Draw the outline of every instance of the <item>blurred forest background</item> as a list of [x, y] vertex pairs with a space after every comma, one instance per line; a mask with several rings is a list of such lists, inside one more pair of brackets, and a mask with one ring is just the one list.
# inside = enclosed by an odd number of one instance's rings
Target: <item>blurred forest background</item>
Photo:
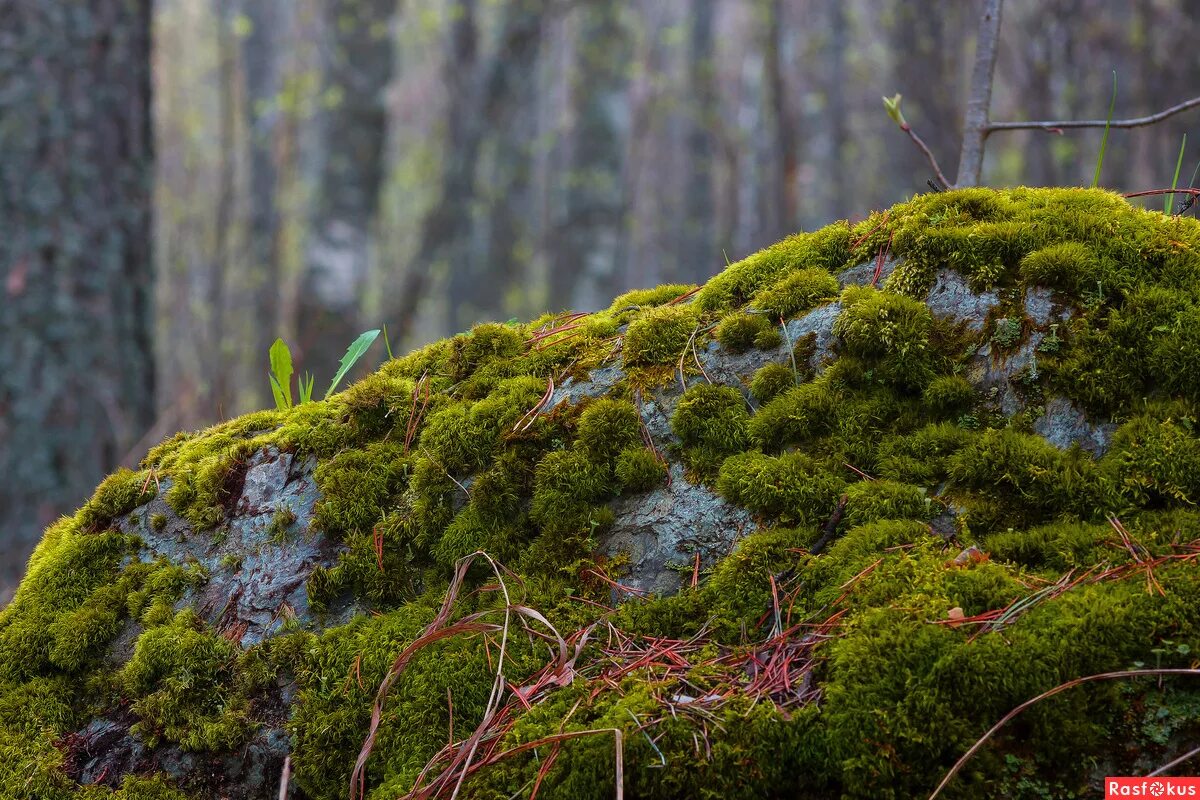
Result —
[[[118, 464], [132, 465], [160, 438], [271, 404], [266, 349], [280, 335], [323, 388], [349, 342], [361, 331], [387, 324], [394, 349], [403, 350], [487, 320], [531, 317], [545, 310], [594, 310], [625, 289], [667, 282], [701, 282], [732, 261], [792, 232], [867, 213], [927, 189], [930, 166], [885, 114], [880, 97], [902, 92], [906, 116], [950, 171], [957, 155], [980, 3], [952, 0], [156, 0], [29, 0], [0, 0], [0, 475], [0, 603], [45, 524], [80, 504], [103, 474]], [[1120, 80], [1117, 117], [1147, 114], [1193, 96], [1200, 85], [1200, 4], [1187, 0], [1009, 0], [1004, 9], [992, 120], [1103, 118], [1115, 68]], [[993, 134], [984, 168], [985, 185], [1089, 184], [1101, 132]], [[1170, 185], [1182, 134], [1197, 127], [1191, 112], [1153, 127], [1112, 132], [1101, 185], [1128, 191]], [[1185, 182], [1200, 151], [1199, 133], [1183, 162]], [[361, 367], [379, 363], [381, 343]]]

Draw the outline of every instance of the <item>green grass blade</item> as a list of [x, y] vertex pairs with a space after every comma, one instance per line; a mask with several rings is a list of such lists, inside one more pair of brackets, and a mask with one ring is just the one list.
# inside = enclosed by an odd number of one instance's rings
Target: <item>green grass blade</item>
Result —
[[[1172, 191], [1176, 189], [1178, 185], [1178, 180], [1185, 150], [1187, 137], [1185, 132], [1183, 137], [1171, 186]], [[1171, 211], [1174, 200], [1174, 193], [1167, 195], [1164, 200], [1164, 214], [1169, 215]]]
[[312, 398], [312, 393], [315, 381], [314, 376], [310, 373], [306, 373], [302, 379], [298, 382], [299, 388], [300, 404], [311, 402]]
[[1104, 157], [1108, 141], [1111, 121], [1113, 117], [1115, 106], [1115, 101], [1117, 94], [1117, 73], [1113, 69], [1113, 87], [1108, 114], [1100, 149], [1097, 163], [1091, 188], [1098, 188]]
[[394, 359], [390, 345], [386, 324], [384, 324], [382, 328], [385, 344], [385, 346], [389, 361]]
[[286, 344], [281, 338], [277, 338], [269, 350], [269, 359], [273, 394], [275, 394], [277, 408], [290, 408], [293, 404], [291, 389], [291, 377], [293, 373], [293, 368], [290, 350]]
[[380, 330], [376, 329], [362, 333], [351, 345], [342, 359], [337, 372], [329, 388], [325, 394], [325, 399], [329, 398], [350, 368], [357, 362], [380, 334]]

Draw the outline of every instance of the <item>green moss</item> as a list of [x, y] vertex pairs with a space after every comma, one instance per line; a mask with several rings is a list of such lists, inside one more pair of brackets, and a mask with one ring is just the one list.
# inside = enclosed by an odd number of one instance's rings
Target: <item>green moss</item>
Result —
[[1163, 418], [1147, 415], [1135, 417], [1121, 427], [1114, 436], [1109, 454], [1105, 459], [1111, 466], [1124, 494], [1129, 501], [1141, 507], [1153, 507], [1169, 504], [1195, 505], [1200, 498], [1200, 440], [1194, 434], [1194, 419], [1189, 415], [1171, 415], [1169, 409], [1163, 409], [1166, 413]]
[[636, 408], [629, 402], [610, 399], [600, 399], [589, 404], [580, 417], [578, 425], [578, 444], [589, 457], [598, 461], [611, 461], [619, 452], [642, 440], [641, 419]]
[[728, 500], [762, 516], [778, 520], [783, 524], [806, 525], [822, 524], [832, 514], [845, 480], [824, 470], [812, 459], [800, 453], [790, 453], [777, 457], [750, 452], [729, 457], [721, 467], [717, 484], [719, 493]]
[[707, 283], [695, 297], [700, 308], [707, 310], [726, 310], [738, 307], [750, 300], [758, 291], [772, 284], [792, 269], [817, 268], [830, 272], [842, 267], [850, 257], [850, 227], [843, 223], [836, 223], [816, 232], [795, 235], [730, 266]]
[[923, 427], [907, 435], [894, 435], [886, 438], [880, 443], [877, 467], [880, 476], [897, 481], [908, 481], [927, 487], [936, 485], [948, 477], [951, 457], [974, 440], [974, 434], [956, 425], [949, 423], [939, 423]]
[[1002, 318], [995, 321], [991, 338], [992, 342], [1002, 351], [1011, 351], [1024, 339], [1024, 326], [1022, 320], [1010, 318]]
[[78, 523], [88, 530], [99, 530], [108, 525], [111, 521], [128, 513], [153, 498], [156, 491], [155, 485], [145, 473], [135, 473], [127, 469], [121, 468], [100, 483], [93, 496], [80, 510], [78, 517]]
[[720, 453], [732, 453], [744, 450], [747, 442], [747, 427], [749, 415], [746, 403], [740, 392], [730, 386], [700, 384], [684, 392], [679, 401], [671, 420], [672, 430], [686, 447], [704, 447]]
[[145, 631], [139, 638], [130, 661], [121, 669], [118, 679], [123, 690], [134, 700], [132, 708], [141, 719], [134, 729], [151, 741], [161, 738], [178, 743], [186, 750], [226, 750], [238, 745], [250, 733], [248, 688], [236, 686], [238, 648], [226, 639], [208, 631], [189, 609], [179, 613], [171, 623]]
[[836, 299], [839, 292], [838, 280], [827, 269], [815, 268], [806, 268], [791, 272], [754, 296], [751, 304], [768, 315], [772, 320], [787, 319], [797, 316], [823, 303]]
[[981, 514], [981, 522], [988, 527], [1002, 524], [1029, 525], [1060, 515], [1071, 515], [1083, 519], [1092, 518], [1116, 509], [1120, 504], [1111, 481], [1088, 454], [1078, 449], [1062, 452], [1040, 437], [1007, 430], [993, 430], [985, 432], [950, 458], [949, 475], [955, 486], [969, 489], [996, 505], [989, 511]]
[[936, 377], [923, 391], [922, 400], [936, 414], [946, 417], [956, 417], [970, 409], [975, 399], [975, 390], [971, 383], [960, 375]]
[[[0, 612], [0, 796], [43, 799], [183, 796], [157, 776], [130, 778], [121, 790], [78, 786], [63, 773], [67, 736], [127, 699], [148, 739], [225, 752], [264, 721], [260, 691], [274, 680], [297, 687], [288, 724], [298, 787], [311, 798], [343, 794], [367, 729], [376, 690], [393, 661], [435, 617], [456, 560], [480, 548], [502, 561], [513, 604], [542, 610], [568, 640], [574, 671], [526, 693], [548, 658], [547, 640], [512, 623], [503, 677], [530, 703], [508, 709], [500, 749], [563, 731], [623, 729], [627, 795], [647, 798], [753, 796], [926, 797], [951, 763], [1000, 716], [1033, 695], [1079, 675], [1140, 664], [1188, 665], [1199, 643], [1200, 576], [1179, 557], [1156, 564], [1152, 586], [1104, 515], [1117, 513], [1138, 554], [1181, 557], [1200, 534], [1200, 449], [1193, 431], [1200, 380], [1200, 223], [1137, 210], [1113, 193], [1086, 190], [974, 189], [921, 195], [861, 222], [799, 235], [734, 264], [688, 300], [687, 285], [637, 291], [590, 316], [546, 315], [529, 324], [487, 325], [390, 362], [327, 402], [245, 416], [156, 446], [139, 472], [118, 472], [78, 514], [49, 528], [12, 605]], [[319, 635], [298, 631], [246, 652], [175, 605], [205, 579], [204, 570], [141, 561], [139, 543], [110, 529], [163, 488], [180, 520], [150, 514], [148, 526], [221, 545], [248, 466], [272, 450], [315, 462], [320, 499], [311, 533], [338, 541], [337, 563], [313, 570], [307, 588], [315, 611], [339, 598], [372, 610]], [[950, 787], [961, 796], [1081, 796], [1096, 762], [1132, 771], [1134, 757], [1167, 762], [1163, 743], [1198, 739], [1195, 695], [1166, 679], [1073, 690], [1027, 710]], [[634, 397], [671, 409], [675, 390], [657, 395], [681, 359], [690, 388], [679, 400], [671, 423], [680, 445], [661, 449], [761, 523], [724, 556], [704, 544], [695, 587], [686, 557], [684, 591], [607, 608], [629, 557], [597, 555], [615, 496], [665, 486], [667, 466], [646, 443]], [[389, 694], [366, 782], [372, 796], [402, 796], [451, 735], [461, 741], [480, 719], [496, 675], [496, 631], [449, 636], [420, 650]], [[1055, 448], [1027, 431], [1033, 412], [1007, 421], [976, 400], [966, 363], [995, 331], [999, 350], [1036, 336], [1017, 312], [1030, 286], [1049, 286], [1070, 314], [1038, 346], [1040, 387], [1121, 426], [1105, 458]], [[757, 413], [737, 386], [704, 386], [684, 349], [710, 329], [727, 350], [783, 345], [774, 316], [792, 316], [835, 296], [838, 271], [872, 261], [890, 243], [897, 267], [883, 288], [844, 291], [835, 347], [814, 380], [815, 334], [793, 343], [794, 360], [763, 366], [750, 385]], [[612, 797], [614, 744], [607, 733], [565, 742], [541, 780], [539, 797]], [[985, 336], [929, 314], [921, 299], [944, 269], [997, 292], [1002, 303]], [[460, 796], [526, 796], [554, 748], [544, 746], [472, 772]], [[607, 399], [543, 407], [545, 389], [600, 367], [624, 367]], [[500, 623], [502, 603], [489, 570], [474, 566], [452, 612]], [[991, 556], [962, 566], [927, 522], [945, 507], [955, 511], [959, 538]], [[597, 677], [671, 641], [676, 658]], [[791, 664], [787, 688], [763, 693], [763, 663]], [[126, 632], [141, 635], [127, 665], [109, 663], [111, 645]], [[845, 496], [838, 536], [817, 556], [810, 551]], [[296, 523], [281, 507], [271, 521], [271, 540], [282, 544]], [[1066, 576], [1087, 578], [1060, 594], [1043, 590]], [[958, 613], [991, 613], [988, 624], [954, 621]], [[812, 690], [820, 701], [798, 704], [795, 692]]]
[[784, 392], [796, 386], [797, 382], [797, 374], [790, 365], [775, 363], [768, 363], [755, 372], [750, 387], [750, 395], [761, 404], [765, 404]]
[[936, 508], [924, 491], [916, 486], [884, 480], [855, 483], [846, 489], [847, 502], [843, 520], [848, 527], [855, 527], [880, 520], [909, 519], [927, 520], [936, 515]]
[[625, 334], [623, 355], [626, 366], [673, 364], [680, 358], [692, 336], [697, 332], [699, 325], [696, 310], [688, 305], [654, 307], [642, 313], [631, 322]]
[[582, 451], [570, 450], [549, 453], [540, 460], [536, 468], [535, 484], [530, 511], [531, 518], [546, 532], [572, 533], [587, 527], [593, 505], [614, 494], [612, 468], [606, 465], [593, 463]]
[[624, 311], [660, 306], [664, 305], [683, 296], [697, 287], [690, 284], [666, 284], [661, 286], [649, 289], [639, 289], [630, 291], [615, 298], [608, 308], [608, 314], [619, 314]]
[[1097, 259], [1093, 251], [1085, 245], [1078, 242], [1061, 242], [1027, 254], [1020, 262], [1020, 274], [1023, 281], [1030, 285], [1046, 286], [1076, 295], [1082, 290], [1092, 287], [1102, 280]]
[[724, 317], [718, 325], [715, 331], [715, 336], [722, 346], [731, 352], [738, 353], [744, 352], [755, 346], [757, 338], [774, 329], [771, 322], [761, 315], [753, 314], [736, 313]]
[[833, 423], [832, 415], [836, 401], [835, 396], [826, 383], [809, 383], [786, 390], [774, 397], [756, 413], [749, 423], [749, 433], [752, 441], [763, 449], [777, 451], [788, 445], [802, 442], [827, 432]]
[[624, 492], [636, 493], [648, 491], [661, 485], [667, 476], [667, 469], [661, 458], [648, 448], [642, 447], [631, 447], [621, 452], [617, 458], [615, 470], [616, 477]]
[[932, 317], [927, 307], [922, 303], [903, 296], [890, 294], [867, 287], [848, 287], [842, 295], [843, 311], [835, 321], [833, 329], [848, 353], [864, 359], [876, 369], [881, 380], [900, 387], [921, 388], [932, 378], [932, 358], [929, 341], [932, 327]]

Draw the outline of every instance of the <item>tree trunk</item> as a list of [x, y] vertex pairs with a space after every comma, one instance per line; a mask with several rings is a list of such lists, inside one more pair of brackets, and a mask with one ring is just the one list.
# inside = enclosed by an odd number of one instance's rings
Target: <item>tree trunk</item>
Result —
[[991, 99], [1001, 22], [1003, 0], [984, 0], [976, 43], [976, 52], [964, 125], [964, 131], [956, 182], [957, 187], [977, 186], [980, 182]]
[[0, 219], [0, 475], [0, 564], [19, 562], [48, 521], [80, 504], [153, 421], [155, 384], [152, 332], [151, 197], [150, 0], [92, 0], [50, 4], [37, 0], [0, 0]]

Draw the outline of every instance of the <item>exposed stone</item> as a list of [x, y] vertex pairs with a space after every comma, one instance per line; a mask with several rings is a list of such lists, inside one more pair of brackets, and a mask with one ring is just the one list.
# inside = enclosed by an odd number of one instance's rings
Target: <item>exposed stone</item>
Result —
[[975, 292], [971, 290], [965, 278], [956, 271], [944, 269], [937, 273], [936, 281], [927, 298], [928, 307], [934, 316], [966, 323], [968, 329], [976, 332], [982, 331], [988, 315], [999, 303], [999, 297], [992, 291]]
[[1076, 444], [1097, 457], [1104, 455], [1118, 426], [1110, 422], [1093, 423], [1070, 400], [1060, 397], [1054, 397], [1046, 403], [1044, 413], [1034, 424], [1034, 431], [1059, 448], [1066, 449]]
[[679, 590], [686, 575], [690, 576], [694, 563], [695, 553], [699, 552], [702, 567], [706, 567], [730, 552], [735, 542], [753, 529], [753, 521], [745, 510], [729, 504], [703, 486], [688, 482], [680, 465], [672, 465], [669, 485], [643, 494], [622, 497], [610, 504], [618, 520], [604, 536], [600, 549], [611, 557], [625, 552], [630, 558], [622, 583], [638, 591], [668, 595]]

